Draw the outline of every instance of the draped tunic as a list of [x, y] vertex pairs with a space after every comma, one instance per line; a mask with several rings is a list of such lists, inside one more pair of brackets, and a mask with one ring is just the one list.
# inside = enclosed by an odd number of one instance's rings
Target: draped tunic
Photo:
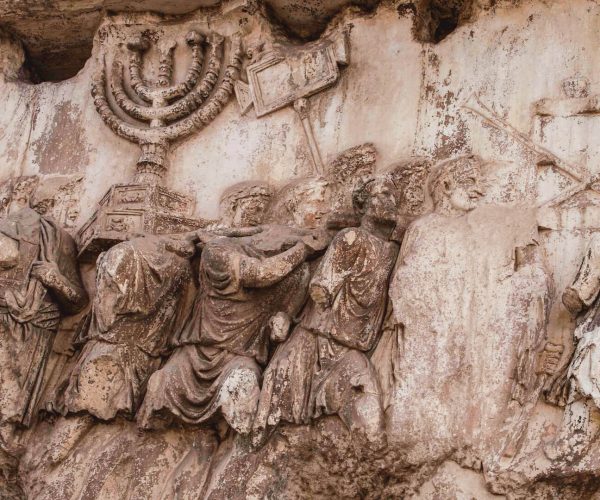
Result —
[[64, 401], [58, 401], [57, 408], [62, 414], [86, 412], [104, 420], [110, 420], [118, 415], [132, 419], [144, 396], [148, 379], [161, 365], [162, 357], [168, 353], [169, 340], [177, 323], [184, 320], [185, 308], [194, 289], [190, 261], [167, 249], [165, 240], [158, 237], [145, 237], [117, 244], [99, 258], [96, 281], [97, 290], [91, 313], [78, 338], [78, 343], [83, 346], [62, 392]]
[[30, 274], [34, 260], [54, 264], [60, 273], [78, 290], [83, 290], [76, 264], [74, 243], [70, 236], [53, 222], [41, 216], [31, 208], [25, 208], [0, 220], [0, 422], [15, 424], [26, 427], [30, 425], [42, 386], [46, 364], [61, 317], [61, 311], [57, 301], [45, 286]]
[[[226, 382], [237, 372], [238, 383], [254, 386], [261, 378], [262, 366], [266, 365], [269, 346], [269, 318], [279, 311], [287, 311], [299, 302], [296, 295], [305, 296], [308, 272], [304, 263], [273, 285], [266, 287], [243, 286], [240, 266], [244, 258], [263, 260], [271, 253], [257, 248], [251, 238], [221, 238], [207, 244], [203, 251], [200, 263], [200, 288], [191, 314], [177, 339], [178, 347], [163, 368], [152, 377], [146, 397], [137, 418], [142, 427], [152, 427], [156, 417], [168, 419], [175, 417], [184, 423], [199, 424], [212, 420], [224, 404], [220, 395]], [[244, 405], [239, 404], [239, 411], [245, 411]]]
[[579, 295], [587, 310], [580, 320], [574, 334], [577, 345], [567, 372], [567, 376], [573, 393], [571, 397], [576, 397], [576, 394], [592, 399], [596, 406], [600, 408], [600, 271], [600, 236], [594, 236], [589, 244], [578, 273], [571, 286]]
[[[389, 278], [397, 256], [398, 243], [381, 239], [361, 227], [342, 230], [335, 237], [321, 260], [309, 287], [311, 296], [303, 313], [299, 324], [284, 343], [279, 346], [265, 371], [258, 410], [254, 426], [258, 430], [275, 426], [280, 420], [300, 424], [322, 415], [339, 413], [358, 392], [380, 394], [375, 372], [365, 353], [376, 345], [386, 310]], [[324, 304], [314, 301], [315, 293], [326, 299]]]

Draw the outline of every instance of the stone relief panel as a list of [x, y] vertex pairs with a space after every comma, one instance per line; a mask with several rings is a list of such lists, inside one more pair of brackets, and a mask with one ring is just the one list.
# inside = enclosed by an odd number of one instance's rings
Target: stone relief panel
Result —
[[[585, 0], [575, 0], [570, 8], [538, 2], [469, 6], [473, 21], [435, 44], [412, 38], [411, 1], [382, 2], [374, 11], [344, 8], [315, 40], [293, 39], [261, 1], [230, 1], [178, 16], [126, 12], [107, 14], [97, 31], [92, 57], [80, 74], [68, 82], [38, 87], [16, 81], [25, 53], [16, 40], [0, 44], [3, 66], [0, 94], [8, 97], [12, 118], [0, 117], [0, 157], [7, 165], [0, 188], [0, 492], [2, 498], [593, 498], [599, 494], [597, 328], [599, 280], [598, 186], [595, 145], [598, 76], [587, 54], [600, 10]], [[60, 164], [73, 136], [89, 165]], [[542, 78], [526, 70], [536, 56], [553, 70]], [[70, 104], [65, 144], [55, 148], [66, 103]], [[552, 41], [558, 27], [573, 37], [571, 48]]]

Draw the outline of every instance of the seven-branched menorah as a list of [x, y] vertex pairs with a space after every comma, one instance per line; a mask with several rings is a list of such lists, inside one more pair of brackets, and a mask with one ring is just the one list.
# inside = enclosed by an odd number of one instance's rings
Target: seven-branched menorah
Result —
[[106, 90], [106, 68], [104, 63], [92, 83], [92, 94], [96, 108], [103, 120], [117, 135], [140, 145], [142, 153], [138, 161], [135, 182], [153, 184], [159, 183], [167, 168], [166, 157], [170, 143], [206, 126], [216, 118], [230, 98], [242, 64], [241, 38], [237, 35], [232, 36], [229, 60], [226, 68], [222, 73], [224, 37], [214, 33], [208, 36], [208, 56], [205, 66], [203, 49], [204, 39], [197, 31], [190, 31], [186, 37], [187, 44], [191, 47], [192, 61], [184, 81], [173, 85], [173, 56], [176, 43], [172, 42], [160, 50], [160, 56], [157, 83], [151, 86], [143, 77], [143, 55], [150, 47], [150, 40], [142, 35], [128, 43], [130, 87], [142, 104], [131, 99], [124, 85], [123, 64], [114, 60], [110, 81], [110, 86], [114, 100], [122, 111], [130, 117], [149, 124], [145, 127], [131, 124], [118, 117], [109, 104]]

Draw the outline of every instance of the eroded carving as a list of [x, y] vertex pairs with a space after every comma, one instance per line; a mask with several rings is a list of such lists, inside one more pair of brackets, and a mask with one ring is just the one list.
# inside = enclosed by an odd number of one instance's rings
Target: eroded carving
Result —
[[[325, 234], [289, 230], [284, 227], [266, 226], [255, 236], [232, 238], [200, 235], [203, 246], [199, 270], [201, 286], [193, 311], [178, 339], [180, 346], [164, 367], [151, 378], [147, 395], [138, 417], [139, 425], [144, 428], [155, 427], [157, 419], [177, 420], [190, 424], [199, 424], [211, 421], [221, 414], [232, 428], [239, 433], [248, 433], [251, 429], [258, 398], [262, 368], [268, 360], [269, 342], [286, 336], [290, 320], [298, 311], [304, 300], [308, 277], [305, 260], [313, 254], [323, 250], [330, 241]], [[258, 223], [256, 208], [251, 203], [239, 206], [239, 200], [248, 199], [248, 194], [238, 190], [236, 204], [240, 209], [238, 221], [248, 221], [251, 217]], [[245, 188], [252, 193], [256, 187], [251, 185]]]
[[[31, 498], [277, 498], [281, 497], [486, 498], [491, 492], [513, 498], [589, 498], [598, 491], [598, 395], [595, 362], [600, 202], [594, 145], [598, 113], [594, 77], [574, 54], [593, 54], [583, 42], [595, 28], [586, 18], [595, 8], [582, 0], [549, 7], [543, 2], [455, 2], [420, 20], [437, 42], [468, 17], [474, 21], [438, 46], [415, 43], [404, 17], [433, 2], [384, 2], [369, 14], [353, 8], [339, 15], [319, 40], [292, 40], [260, 1], [236, 0], [176, 18], [144, 13], [109, 13], [98, 33], [88, 67], [69, 83], [34, 87], [8, 82], [19, 73], [25, 53], [11, 41], [0, 91], [9, 90], [6, 111], [0, 118], [0, 152], [15, 177], [22, 172], [46, 171], [34, 193], [35, 178], [0, 186], [0, 290], [5, 308], [0, 416], [17, 408], [2, 426], [0, 465], [12, 497], [22, 498], [16, 473]], [[110, 129], [142, 148], [134, 180], [111, 186], [87, 224], [79, 225], [78, 211], [90, 215], [103, 175], [119, 177], [120, 159], [132, 153], [125, 141], [105, 143], [108, 131], [95, 131], [94, 106]], [[79, 231], [80, 269], [93, 300], [89, 310], [72, 253], [65, 270], [50, 261], [52, 241], [70, 242], [57, 227]], [[78, 92], [90, 69], [97, 69], [90, 98], [70, 106], [65, 144], [55, 144], [66, 119], [45, 109], [88, 93]], [[69, 178], [57, 174], [69, 169], [67, 134], [94, 162]], [[186, 142], [167, 178], [169, 147], [218, 119], [218, 127]], [[569, 57], [550, 43], [546, 59], [538, 44], [548, 33], [569, 34]], [[522, 66], [533, 56], [548, 69], [539, 80]], [[223, 111], [234, 89], [243, 114]], [[511, 62], [506, 75], [488, 60]], [[353, 66], [343, 72], [353, 40]], [[182, 194], [167, 187], [171, 181], [189, 190]], [[590, 246], [573, 281], [585, 245]], [[557, 97], [543, 98], [552, 85]], [[565, 21], [584, 28], [577, 34]]]
[[20, 440], [22, 430], [28, 428], [34, 421], [48, 357], [61, 316], [81, 310], [87, 304], [87, 295], [81, 282], [75, 258], [75, 245], [70, 236], [54, 222], [38, 214], [30, 205], [38, 181], [37, 177], [19, 177], [13, 184], [7, 211], [0, 221], [0, 355], [2, 359], [0, 371], [0, 450], [4, 457], [17, 458], [22, 452]]
[[398, 247], [396, 243], [388, 241], [395, 224], [397, 210], [394, 185], [385, 178], [369, 178], [355, 188], [353, 196], [355, 210], [362, 218], [360, 227], [344, 230], [336, 235], [311, 280], [309, 288], [311, 299], [304, 310], [302, 318], [288, 340], [279, 347], [265, 372], [260, 401], [254, 427], [256, 442], [264, 439], [263, 433], [281, 421], [306, 424], [317, 416], [338, 414], [350, 430], [360, 432], [373, 444], [380, 447], [385, 441], [383, 414], [380, 392], [373, 367], [364, 353], [372, 349], [376, 342], [385, 313], [387, 297], [387, 283]]
[[79, 232], [80, 259], [88, 260], [117, 242], [122, 241], [130, 234], [166, 234], [189, 231], [206, 225], [207, 221], [189, 218], [194, 207], [191, 198], [159, 185], [167, 170], [167, 154], [171, 143], [205, 127], [213, 121], [226, 105], [233, 91], [242, 63], [241, 37], [237, 34], [232, 36], [227, 66], [222, 72], [225, 38], [214, 32], [206, 39], [209, 46], [207, 60], [203, 65], [205, 39], [198, 31], [190, 31], [186, 36], [186, 42], [192, 50], [192, 60], [184, 81], [178, 84], [173, 83], [175, 40], [162, 40], [159, 46], [159, 70], [156, 85], [151, 87], [143, 76], [143, 55], [150, 49], [150, 40], [142, 34], [126, 44], [129, 51], [129, 78], [132, 91], [145, 104], [140, 104], [130, 98], [124, 83], [122, 63], [115, 58], [112, 69], [110, 83], [112, 98], [122, 112], [135, 119], [147, 123], [148, 127], [133, 125], [121, 119], [112, 107], [106, 91], [107, 76], [104, 61], [93, 81], [91, 90], [98, 113], [115, 134], [139, 145], [143, 152], [138, 160], [133, 184], [116, 185], [104, 196], [96, 213]]
[[565, 307], [574, 315], [580, 315], [577, 327], [574, 333], [575, 351], [566, 371], [564, 385], [566, 405], [560, 428], [555, 441], [546, 447], [545, 453], [552, 461], [572, 463], [583, 457], [597, 436], [600, 429], [598, 422], [599, 397], [598, 388], [599, 377], [597, 371], [599, 363], [596, 344], [598, 339], [598, 313], [599, 303], [597, 299], [600, 291], [599, 264], [600, 239], [596, 234], [590, 242], [573, 283], [563, 292], [562, 301]]
[[153, 87], [148, 86], [142, 75], [143, 55], [150, 47], [150, 41], [142, 35], [130, 41], [127, 46], [129, 50], [129, 71], [131, 85], [138, 98], [148, 104], [139, 105], [128, 97], [123, 85], [123, 65], [117, 60], [113, 63], [111, 82], [113, 96], [119, 107], [131, 117], [150, 124], [149, 128], [135, 127], [120, 119], [110, 107], [106, 93], [106, 71], [103, 65], [92, 84], [92, 93], [97, 110], [104, 122], [118, 135], [141, 146], [142, 154], [138, 160], [136, 182], [154, 184], [161, 178], [166, 170], [166, 157], [169, 143], [204, 127], [214, 120], [230, 97], [241, 66], [242, 53], [240, 36], [232, 37], [229, 61], [222, 78], [220, 78], [224, 39], [221, 35], [214, 33], [208, 37], [209, 51], [204, 74], [201, 80], [203, 56], [202, 47], [204, 39], [200, 32], [190, 31], [185, 39], [192, 51], [192, 62], [184, 81], [173, 85], [173, 55], [176, 43], [168, 39], [159, 47], [160, 61], [157, 85]]

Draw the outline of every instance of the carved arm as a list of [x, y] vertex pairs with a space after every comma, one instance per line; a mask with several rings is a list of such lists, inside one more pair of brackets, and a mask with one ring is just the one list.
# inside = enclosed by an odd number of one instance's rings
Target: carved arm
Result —
[[68, 313], [74, 314], [82, 310], [88, 304], [88, 296], [86, 291], [79, 283], [75, 283], [62, 274], [56, 264], [40, 261], [35, 261], [31, 273], [33, 277], [37, 279], [47, 288], [48, 288], [63, 310]]
[[293, 247], [278, 255], [262, 260], [249, 257], [243, 257], [240, 263], [241, 282], [243, 286], [253, 288], [264, 288], [274, 285], [283, 279], [288, 275], [306, 259], [309, 253], [308, 248], [303, 242], [298, 242]]

